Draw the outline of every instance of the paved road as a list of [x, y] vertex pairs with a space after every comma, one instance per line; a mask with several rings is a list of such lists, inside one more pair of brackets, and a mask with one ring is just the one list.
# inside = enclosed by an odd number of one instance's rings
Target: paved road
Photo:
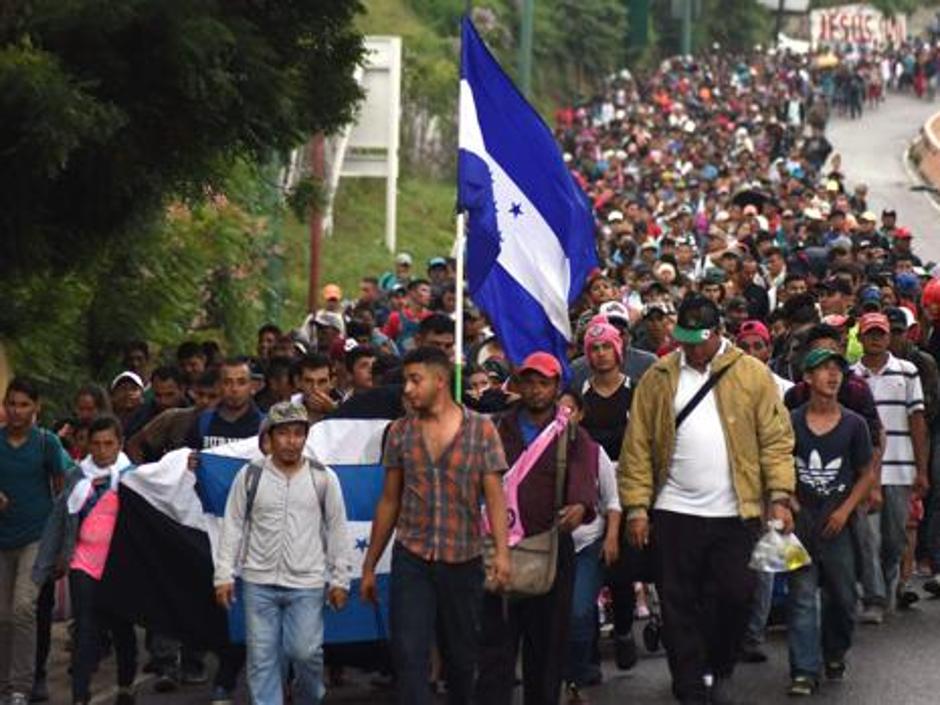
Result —
[[[924, 599], [910, 611], [892, 616], [881, 626], [860, 626], [856, 631], [855, 645], [848, 658], [849, 671], [847, 680], [840, 684], [825, 684], [814, 702], [836, 705], [935, 705], [940, 699], [940, 671], [937, 654], [940, 649], [940, 601]], [[619, 673], [608, 657], [605, 661], [605, 684], [586, 691], [594, 705], [667, 705], [671, 703], [667, 668], [663, 652], [648, 654], [641, 648], [641, 661], [628, 673]], [[771, 632], [767, 648], [771, 660], [761, 665], [740, 665], [735, 675], [736, 695], [742, 704], [769, 705], [793, 702], [783, 694], [787, 681], [786, 636], [781, 632]], [[330, 692], [327, 702], [355, 705], [383, 705], [392, 703], [389, 692], [370, 687], [368, 676], [350, 672], [352, 684]], [[207, 687], [187, 688], [174, 694], [158, 695], [152, 691], [152, 682], [144, 676], [139, 688], [138, 703], [145, 705], [207, 705], [208, 691]], [[107, 686], [113, 684], [113, 665], [105, 662], [95, 679], [98, 693], [93, 703], [110, 703], [113, 696]], [[53, 704], [68, 703], [64, 662], [60, 657], [54, 668]], [[242, 691], [236, 702], [248, 703]]]
[[[825, 687], [815, 702], [850, 705], [932, 705], [940, 701], [940, 601], [924, 601], [910, 612], [897, 615], [880, 627], [860, 627], [849, 663], [849, 679], [841, 685]], [[866, 181], [871, 188], [871, 207], [877, 211], [888, 204], [898, 209], [900, 223], [911, 226], [917, 238], [915, 248], [927, 259], [940, 261], [940, 214], [924, 195], [910, 192], [911, 179], [901, 159], [905, 149], [926, 118], [940, 108], [940, 103], [928, 104], [905, 97], [891, 96], [888, 102], [858, 121], [836, 119], [830, 128], [830, 138], [843, 157], [843, 167], [851, 181]], [[654, 705], [671, 703], [665, 659], [662, 653], [644, 655], [636, 669], [621, 675], [606, 661], [606, 683], [588, 692], [595, 705], [630, 703]], [[772, 633], [769, 645], [770, 662], [760, 665], [742, 665], [735, 678], [742, 702], [768, 704], [788, 702], [783, 692], [787, 677], [785, 635]], [[352, 674], [352, 685], [332, 691], [329, 702], [379, 705], [390, 701], [387, 693], [369, 687], [368, 678]], [[138, 701], [145, 705], [204, 705], [208, 700], [208, 688], [189, 688], [172, 695], [158, 695], [152, 692], [152, 682], [143, 678]], [[52, 668], [53, 704], [69, 703], [62, 629], [57, 625], [57, 655]], [[114, 666], [106, 662], [98, 673], [96, 702], [109, 702]]]
[[880, 215], [882, 207], [895, 207], [898, 212], [898, 222], [911, 228], [915, 236], [914, 248], [925, 262], [929, 260], [940, 262], [940, 213], [926, 195], [910, 192], [911, 177], [903, 162], [903, 155], [909, 143], [918, 133], [925, 120], [940, 109], [940, 101], [929, 103], [906, 96], [892, 95], [880, 107], [866, 113], [860, 121], [836, 119], [829, 126], [829, 137], [835, 148], [842, 156], [843, 170], [851, 184], [862, 180], [870, 186], [870, 208]]

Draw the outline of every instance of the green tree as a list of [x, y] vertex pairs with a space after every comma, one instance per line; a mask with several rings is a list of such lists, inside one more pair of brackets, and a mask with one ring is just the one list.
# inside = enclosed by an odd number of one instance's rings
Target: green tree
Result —
[[332, 130], [351, 120], [360, 92], [352, 74], [363, 53], [362, 38], [352, 24], [361, 7], [359, 0], [319, 0], [315, 2], [286, 2], [282, 0], [6, 0], [0, 13], [0, 149], [5, 161], [0, 178], [0, 229], [4, 247], [0, 277], [48, 265], [61, 272], [73, 269], [84, 258], [96, 259], [105, 244], [120, 240], [128, 246], [173, 195], [199, 196], [207, 185], [220, 182], [235, 157], [241, 156], [261, 162], [300, 143], [312, 132]]

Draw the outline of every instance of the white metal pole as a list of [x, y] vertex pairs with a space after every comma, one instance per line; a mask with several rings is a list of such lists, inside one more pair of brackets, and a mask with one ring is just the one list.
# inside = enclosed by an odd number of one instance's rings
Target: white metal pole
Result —
[[455, 399], [459, 402], [462, 397], [462, 383], [464, 348], [464, 261], [465, 239], [465, 216], [464, 212], [458, 212], [456, 219], [456, 234], [455, 247], [456, 271], [455, 292], [456, 296], [455, 329], [454, 392]]

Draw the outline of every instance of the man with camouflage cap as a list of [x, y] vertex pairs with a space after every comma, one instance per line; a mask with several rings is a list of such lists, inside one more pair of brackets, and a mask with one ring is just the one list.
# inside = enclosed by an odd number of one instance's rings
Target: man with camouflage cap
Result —
[[323, 605], [341, 610], [346, 604], [351, 573], [345, 505], [336, 473], [303, 455], [310, 423], [304, 405], [283, 401], [272, 406], [261, 428], [261, 442], [267, 453], [264, 459], [247, 464], [236, 476], [226, 504], [215, 571], [216, 600], [227, 609], [234, 602], [236, 574], [242, 577], [248, 655], [247, 678], [253, 702], [281, 705], [283, 665], [291, 661], [297, 678], [294, 696], [296, 702], [319, 703], [324, 693], [322, 681]]

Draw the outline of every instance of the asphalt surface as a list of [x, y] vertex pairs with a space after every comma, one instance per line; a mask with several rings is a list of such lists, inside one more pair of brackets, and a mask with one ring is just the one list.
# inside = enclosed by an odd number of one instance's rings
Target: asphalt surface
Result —
[[[856, 121], [834, 118], [828, 135], [841, 156], [850, 185], [862, 180], [870, 186], [870, 207], [878, 213], [885, 205], [898, 209], [899, 223], [911, 227], [915, 235], [915, 250], [925, 260], [940, 261], [940, 210], [927, 196], [910, 191], [913, 175], [904, 162], [904, 153], [926, 119], [940, 108], [940, 103], [927, 103], [904, 96], [889, 95], [888, 101]], [[882, 626], [860, 626], [856, 632], [855, 645], [848, 658], [848, 680], [839, 684], [825, 684], [814, 700], [821, 703], [864, 705], [935, 705], [940, 699], [940, 601], [923, 599], [913, 610], [891, 616]], [[641, 648], [641, 661], [631, 672], [619, 673], [608, 656], [604, 663], [605, 683], [586, 692], [591, 702], [600, 705], [635, 703], [654, 705], [672, 703], [664, 652], [647, 653]], [[785, 633], [771, 633], [766, 649], [771, 659], [763, 665], [740, 665], [734, 677], [737, 698], [742, 703], [768, 704], [790, 702], [784, 694], [788, 674]], [[347, 675], [348, 684], [331, 690], [326, 702], [379, 705], [391, 701], [391, 692], [372, 686], [371, 677], [351, 670]], [[137, 702], [147, 705], [204, 705], [208, 702], [209, 686], [188, 687], [171, 694], [154, 694], [152, 676], [140, 677]], [[56, 625], [55, 647], [49, 674], [53, 705], [70, 702], [63, 625]], [[114, 697], [113, 661], [103, 663], [95, 679], [95, 703], [110, 703]], [[236, 702], [247, 703], [243, 688]]]
[[861, 120], [833, 119], [827, 131], [836, 152], [842, 155], [842, 171], [846, 174], [850, 187], [860, 181], [869, 185], [869, 208], [879, 215], [884, 207], [895, 208], [898, 213], [898, 224], [910, 227], [914, 235], [913, 250], [925, 261], [940, 262], [940, 210], [930, 196], [910, 191], [914, 174], [904, 163], [904, 155], [908, 146], [918, 134], [926, 119], [940, 110], [940, 101], [927, 102], [905, 95], [889, 94], [887, 100], [874, 110], [866, 111]]

